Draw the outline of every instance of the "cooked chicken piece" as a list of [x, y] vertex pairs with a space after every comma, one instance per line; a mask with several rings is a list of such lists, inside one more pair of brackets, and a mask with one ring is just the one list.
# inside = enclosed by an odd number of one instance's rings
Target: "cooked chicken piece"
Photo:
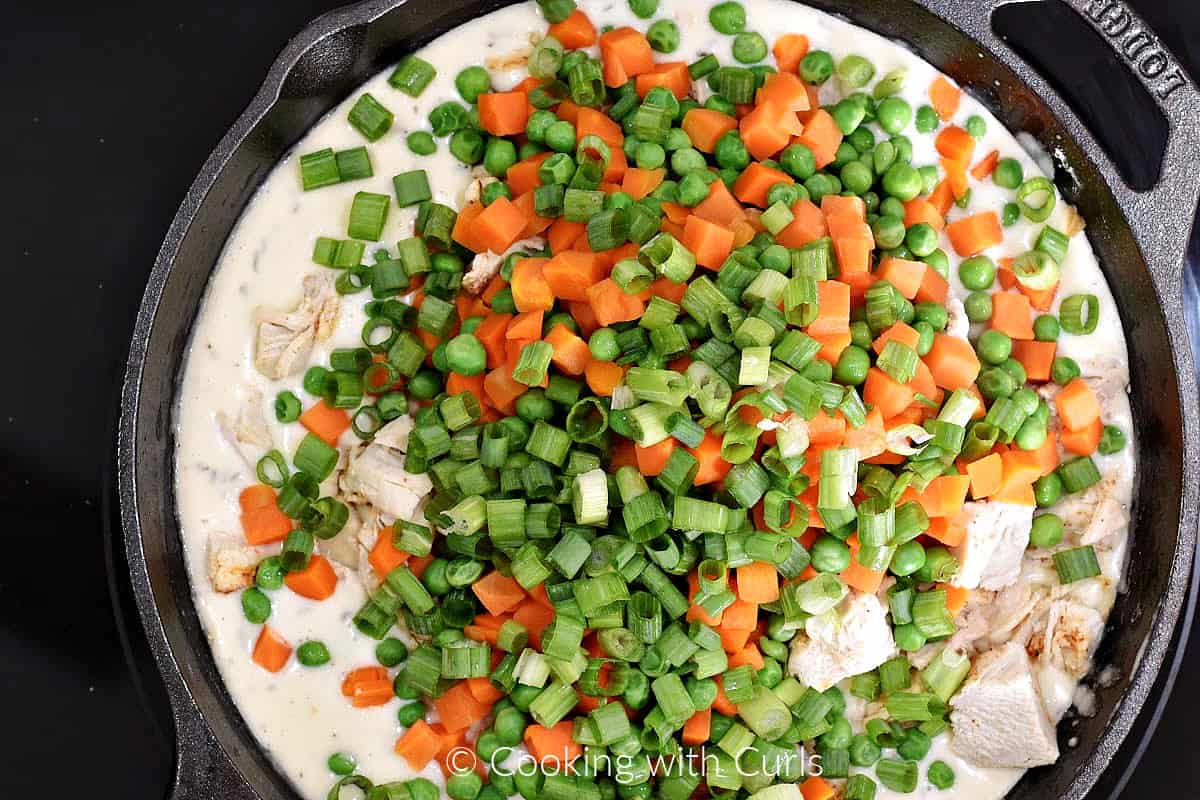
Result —
[[1037, 658], [1044, 665], [1052, 665], [1068, 673], [1077, 681], [1089, 672], [1091, 658], [1104, 630], [1104, 618], [1098, 611], [1082, 604], [1068, 600], [1057, 600], [1050, 603], [1045, 616], [1044, 627], [1030, 638], [1026, 648], [1030, 656]]
[[471, 203], [481, 199], [483, 189], [488, 185], [497, 181], [498, 179], [491, 175], [482, 165], [474, 166], [470, 171], [472, 178], [464, 192], [463, 199], [465, 203]]
[[1094, 545], [1114, 534], [1122, 532], [1130, 520], [1122, 501], [1122, 495], [1129, 494], [1123, 484], [1125, 476], [1115, 472], [1104, 476], [1098, 483], [1079, 493], [1065, 497], [1053, 511], [1063, 519], [1065, 532], [1070, 537], [1077, 537], [1081, 545]]
[[262, 408], [262, 394], [256, 387], [248, 387], [235, 419], [223, 411], [217, 411], [216, 418], [221, 434], [236, 450], [250, 469], [254, 470], [259, 459], [274, 444]]
[[378, 430], [373, 437], [373, 443], [380, 444], [403, 452], [407, 451], [408, 438], [414, 426], [413, 418], [407, 413], [389, 422]]
[[327, 557], [352, 569], [357, 569], [360, 561], [361, 549], [358, 543], [358, 535], [361, 524], [358, 513], [354, 505], [348, 504], [349, 515], [346, 524], [338, 534], [331, 539], [317, 541], [317, 546], [321, 553]]
[[805, 632], [796, 636], [788, 663], [788, 671], [806, 685], [823, 691], [844, 679], [876, 668], [897, 653], [891, 629], [886, 620], [886, 609], [875, 596], [854, 592], [843, 601], [834, 614], [809, 619]]
[[400, 451], [379, 442], [373, 443], [350, 455], [348, 468], [339, 481], [341, 488], [351, 501], [365, 500], [382, 513], [393, 518], [411, 518], [424, 498], [432, 489], [432, 481], [424, 474], [410, 474], [404, 468], [404, 456]]
[[525, 46], [501, 55], [488, 57], [485, 61], [486, 68], [495, 71], [506, 71], [525, 66], [533, 50], [533, 46]]
[[304, 278], [302, 298], [295, 309], [289, 312], [263, 307], [256, 309], [255, 318], [258, 325], [255, 359], [255, 367], [268, 378], [278, 379], [294, 374], [303, 368], [315, 342], [325, 340], [332, 334], [340, 308], [340, 301], [335, 289], [332, 277], [324, 273], [311, 273]]
[[223, 593], [230, 593], [249, 587], [253, 582], [260, 555], [256, 548], [246, 544], [240, 537], [224, 534], [215, 534], [210, 536], [207, 545], [207, 563], [209, 579], [215, 591]]
[[1048, 717], [1038, 689], [1031, 660], [1019, 643], [1012, 642], [978, 657], [962, 689], [951, 700], [952, 748], [957, 754], [981, 767], [1027, 768], [1054, 763], [1059, 755], [1054, 726]]
[[945, 332], [951, 336], [966, 339], [969, 331], [970, 323], [966, 315], [964, 304], [955, 294], [949, 293], [946, 299], [945, 306], [948, 313], [948, 323]]
[[1006, 503], [977, 501], [966, 503], [964, 510], [967, 515], [966, 538], [963, 544], [952, 551], [961, 564], [958, 573], [951, 581], [953, 585], [970, 589], [980, 588], [994, 590], [1004, 588], [1015, 581], [1020, 571], [1024, 551], [1028, 545], [1033, 513], [1033, 507]]
[[515, 252], [541, 250], [545, 245], [545, 239], [535, 236], [516, 242], [502, 254], [497, 254], [487, 251], [477, 254], [473, 260], [469, 269], [463, 280], [463, 289], [471, 294], [478, 294], [484, 291], [488, 284], [499, 271], [506, 256]]
[[1081, 232], [1086, 228], [1086, 223], [1084, 219], [1078, 212], [1075, 206], [1068, 204], [1064, 204], [1064, 233], [1069, 237]]

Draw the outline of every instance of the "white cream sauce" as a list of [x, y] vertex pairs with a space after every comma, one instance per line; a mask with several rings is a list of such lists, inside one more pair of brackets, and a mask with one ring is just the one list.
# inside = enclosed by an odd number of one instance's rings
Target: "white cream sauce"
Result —
[[[340, 582], [333, 598], [316, 603], [284, 590], [271, 593], [273, 611], [269, 622], [295, 646], [310, 638], [324, 641], [333, 656], [330, 664], [306, 669], [292, 660], [280, 674], [267, 673], [249, 658], [259, 627], [243, 619], [238, 593], [219, 594], [211, 588], [206, 572], [206, 546], [211, 534], [241, 535], [236, 495], [254, 479], [252, 469], [218, 431], [218, 411], [235, 417], [245, 397], [257, 389], [275, 446], [290, 455], [303, 433], [299, 425], [278, 425], [270, 408], [276, 393], [287, 388], [304, 398], [298, 375], [279, 381], [268, 380], [253, 368], [254, 309], [261, 305], [289, 308], [298, 300], [302, 275], [323, 270], [310, 260], [316, 236], [344, 238], [351, 197], [362, 190], [391, 194], [391, 175], [414, 169], [425, 169], [436, 201], [459, 207], [470, 175], [439, 140], [437, 154], [420, 158], [409, 151], [403, 138], [408, 131], [428, 129], [427, 113], [440, 102], [459, 99], [452, 80], [461, 68], [526, 47], [531, 33], [543, 33], [546, 24], [530, 1], [485, 16], [444, 35], [417, 52], [439, 70], [435, 80], [416, 101], [388, 86], [387, 70], [363, 85], [397, 116], [391, 132], [369, 147], [375, 177], [305, 193], [300, 191], [297, 155], [326, 147], [342, 149], [365, 143], [345, 119], [358, 91], [315, 126], [264, 182], [232, 234], [212, 278], [193, 336], [178, 401], [176, 475], [179, 516], [196, 605], [227, 688], [263, 747], [306, 799], [323, 798], [335, 777], [328, 772], [325, 759], [336, 750], [355, 755], [363, 772], [377, 782], [406, 779], [413, 773], [392, 750], [401, 729], [394, 716], [400, 701], [369, 709], [353, 709], [340, 692], [342, 677], [351, 668], [374, 663], [374, 642], [356, 632], [349, 621], [366, 596], [352, 571], [337, 564]], [[924, 92], [938, 72], [904, 47], [831, 16], [786, 0], [748, 0], [748, 29], [761, 31], [770, 42], [782, 32], [805, 32], [815, 48], [827, 49], [838, 59], [852, 51], [869, 56], [881, 76], [900, 66], [908, 70], [903, 96], [915, 107], [927, 102]], [[1072, 237], [1058, 297], [1085, 291], [1100, 297], [1101, 325], [1087, 337], [1061, 336], [1058, 353], [1076, 358], [1087, 376], [1114, 373], [1120, 387], [1127, 381], [1127, 354], [1117, 309], [1085, 236]], [[658, 60], [692, 60], [709, 51], [730, 64], [732, 38], [715, 33], [707, 22], [708, 3], [661, 0], [658, 16], [674, 19], [682, 31], [680, 49]], [[941, 736], [929, 757], [945, 760], [957, 773], [954, 797], [995, 798], [1005, 794], [1022, 772], [975, 768], [950, 750], [950, 736]], [[1126, 431], [1131, 444], [1119, 455], [1095, 458], [1103, 475], [1113, 477], [1115, 498], [1128, 510], [1134, 469], [1132, 428], [1127, 396], [1119, 390], [1105, 400], [1104, 419]], [[977, 158], [994, 149], [1022, 161], [1027, 177], [1041, 173], [1034, 160], [984, 107], [966, 96], [954, 123], [979, 113], [989, 126], [976, 148]], [[329, 349], [358, 346], [365, 296], [346, 297], [334, 336], [313, 349], [310, 363], [326, 363]], [[1124, 530], [1099, 551], [1107, 582], [1096, 594], [1096, 608], [1107, 615], [1125, 562]], [[621, 0], [582, 0], [580, 5], [598, 27], [607, 24], [644, 26]], [[1017, 255], [1031, 247], [1041, 226], [1023, 220], [1006, 231], [1005, 242], [988, 253], [994, 258]], [[951, 217], [999, 208], [1012, 194], [986, 181], [974, 183], [969, 209], [951, 211]], [[389, 243], [410, 235], [416, 210], [391, 207], [382, 242]], [[916, 165], [938, 163], [932, 138], [908, 128]], [[520, 68], [492, 72], [497, 89], [509, 88], [524, 76]], [[1062, 229], [1068, 212], [1061, 200], [1048, 222]], [[946, 796], [924, 783], [909, 797]], [[432, 762], [421, 774], [440, 783], [440, 770]], [[1076, 685], [1068, 677], [1057, 690], [1070, 699]], [[959, 260], [944, 240], [955, 276]], [[880, 787], [879, 798], [897, 796]], [[966, 295], [955, 277], [955, 293]]]

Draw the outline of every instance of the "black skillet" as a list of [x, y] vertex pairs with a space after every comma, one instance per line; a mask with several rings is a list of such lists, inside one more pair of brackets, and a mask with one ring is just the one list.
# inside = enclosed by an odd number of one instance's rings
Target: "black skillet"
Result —
[[[1145, 193], [1130, 189], [1091, 133], [1050, 85], [992, 32], [991, 15], [1006, 0], [810, 0], [811, 4], [910, 45], [981, 98], [1011, 130], [1031, 132], [1057, 159], [1057, 185], [1088, 221], [1087, 231], [1116, 297], [1130, 347], [1133, 405], [1141, 465], [1136, 483], [1131, 568], [1127, 590], [1116, 603], [1098, 659], [1115, 667], [1121, 680], [1097, 690], [1098, 714], [1059, 728], [1063, 755], [1056, 765], [1030, 771], [1013, 791], [1012, 798], [1083, 798], [1108, 766], [1148, 699], [1181, 613], [1190, 614], [1189, 580], [1195, 552], [1200, 482], [1200, 411], [1181, 303], [1181, 266], [1200, 188], [1200, 93], [1142, 21], [1119, 0], [1070, 0], [1070, 5], [1090, 24], [1151, 95], [1170, 126], [1161, 178]], [[119, 442], [119, 494], [132, 580], [144, 626], [172, 703], [177, 752], [173, 798], [289, 798], [297, 795], [261, 750], [223, 687], [193, 606], [177, 528], [173, 491], [173, 411], [177, 384], [190, 334], [208, 278], [241, 211], [274, 165], [309, 128], [356, 87], [399, 57], [459, 24], [509, 3], [498, 0], [372, 0], [326, 14], [302, 31], [277, 59], [260, 91], [205, 164], [179, 210], [153, 268], [136, 323], [124, 384]]]

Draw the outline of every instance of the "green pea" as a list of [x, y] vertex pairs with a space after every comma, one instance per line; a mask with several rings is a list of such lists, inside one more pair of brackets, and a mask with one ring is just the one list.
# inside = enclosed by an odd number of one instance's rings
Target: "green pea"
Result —
[[728, 35], [736, 34], [744, 30], [746, 23], [746, 11], [740, 3], [728, 0], [713, 6], [709, 12], [709, 20], [711, 25], [717, 32]]
[[666, 153], [663, 147], [656, 143], [646, 142], [639, 145], [635, 155], [635, 161], [638, 167], [644, 169], [656, 169], [660, 167], [665, 163], [666, 157]]
[[923, 321], [930, 325], [933, 330], [940, 331], [944, 331], [948, 323], [948, 313], [945, 307], [938, 303], [932, 302], [921, 302], [914, 305], [915, 318], [919, 321]]
[[588, 344], [591, 355], [598, 360], [607, 362], [615, 360], [620, 353], [616, 332], [605, 326], [596, 330], [589, 339]]
[[435, 558], [427, 567], [421, 577], [421, 581], [429, 592], [434, 595], [443, 595], [450, 591], [451, 587], [447, 578], [448, 561], [441, 558]]
[[1019, 219], [1021, 214], [1020, 207], [1016, 202], [1009, 202], [1002, 207], [1001, 216], [1001, 222], [1004, 227], [1010, 227], [1015, 224]]
[[988, 256], [978, 255], [963, 260], [960, 264], [958, 270], [958, 277], [966, 289], [974, 291], [982, 291], [991, 287], [995, 279], [996, 273], [996, 267], [994, 263]]
[[905, 243], [915, 256], [922, 257], [927, 256], [937, 248], [938, 234], [928, 223], [918, 223], [908, 228], [905, 238]]
[[755, 32], [742, 32], [735, 36], [732, 47], [732, 54], [735, 60], [743, 64], [753, 64], [765, 59], [768, 49], [765, 39], [759, 34]]
[[540, 143], [545, 143], [545, 135], [548, 128], [557, 121], [557, 117], [550, 110], [540, 109], [533, 112], [529, 117], [526, 124], [526, 136], [531, 142]]
[[983, 322], [991, 319], [993, 310], [991, 296], [985, 292], [974, 291], [968, 294], [964, 301], [964, 309], [969, 321], [973, 323]]
[[442, 389], [442, 377], [436, 371], [426, 368], [422, 368], [409, 380], [408, 391], [413, 397], [419, 400], [428, 400], [434, 398]]
[[690, 172], [707, 170], [707, 163], [704, 155], [697, 150], [689, 146], [675, 150], [671, 156], [671, 170], [681, 176], [685, 175]]
[[[866, 351], [872, 346], [873, 338], [869, 325], [865, 321], [859, 320], [851, 323], [850, 327], [851, 337], [851, 345]], [[865, 372], [863, 376], [865, 381]]]
[[893, 197], [885, 197], [881, 200], [878, 211], [880, 216], [890, 216], [902, 220], [905, 215], [905, 209], [903, 203]]
[[737, 130], [731, 130], [719, 138], [715, 144], [713, 154], [718, 166], [722, 168], [743, 169], [749, 165], [751, 158]]
[[839, 194], [842, 188], [840, 180], [834, 176], [822, 172], [811, 175], [804, 183], [805, 187], [814, 203], [819, 205], [823, 197], [828, 194]]
[[680, 181], [678, 186], [679, 200], [680, 204], [687, 207], [694, 207], [708, 197], [708, 183], [699, 172], [693, 172], [684, 176]]
[[423, 131], [413, 131], [406, 136], [406, 144], [412, 153], [419, 155], [430, 155], [436, 151], [436, 142], [433, 136], [429, 132]]
[[922, 180], [919, 171], [906, 163], [895, 163], [883, 175], [882, 185], [885, 192], [903, 202], [907, 202], [914, 199], [920, 194], [922, 187]]
[[628, 4], [632, 12], [638, 17], [643, 19], [647, 19], [651, 17], [657, 12], [658, 4], [658, 0], [628, 0]]
[[495, 719], [493, 727], [498, 737], [503, 744], [510, 747], [520, 744], [527, 724], [526, 716], [519, 710], [519, 703], [517, 708], [511, 708], [505, 709], [495, 715]]
[[969, 135], [976, 139], [981, 138], [986, 134], [987, 126], [985, 119], [978, 115], [971, 115], [966, 122], [965, 128]]
[[327, 761], [327, 765], [330, 772], [334, 774], [343, 776], [352, 774], [356, 766], [356, 760], [352, 755], [338, 752], [330, 755]]
[[926, 165], [918, 168], [918, 172], [921, 178], [922, 184], [921, 194], [928, 194], [934, 191], [939, 181], [939, 174], [937, 168], [931, 165]]
[[1018, 188], [1024, 181], [1023, 167], [1020, 161], [1014, 158], [1007, 157], [999, 159], [992, 174], [992, 179], [995, 184], [1003, 188], [1014, 190]]
[[919, 337], [916, 349], [918, 356], [923, 357], [929, 353], [934, 343], [936, 331], [932, 325], [924, 320], [913, 322], [913, 328], [918, 332]]
[[428, 116], [433, 135], [438, 137], [450, 135], [467, 124], [469, 111], [460, 104], [452, 101], [448, 101], [435, 106], [430, 112]]
[[1040, 508], [1050, 507], [1057, 503], [1063, 493], [1063, 484], [1057, 472], [1052, 472], [1034, 481], [1033, 486], [1036, 504]]
[[1057, 515], [1050, 513], [1043, 513], [1033, 518], [1030, 534], [1030, 545], [1036, 548], [1048, 548], [1056, 546], [1062, 541], [1064, 534], [1064, 528], [1062, 520]]
[[271, 616], [272, 606], [270, 599], [258, 587], [251, 587], [244, 590], [241, 595], [241, 606], [246, 619], [253, 624], [262, 624]]
[[780, 156], [780, 163], [784, 170], [795, 179], [803, 181], [812, 176], [816, 172], [815, 157], [811, 149], [801, 143], [796, 143], [785, 148]]
[[956, 778], [954, 770], [942, 760], [935, 760], [929, 766], [927, 770], [927, 778], [930, 783], [938, 789], [944, 791], [953, 787]]
[[782, 202], [786, 206], [790, 207], [796, 203], [798, 199], [795, 185], [781, 181], [772, 185], [767, 191], [766, 198], [768, 208], [778, 202]]
[[255, 574], [255, 585], [262, 590], [276, 590], [282, 587], [285, 572], [279, 556], [268, 556], [259, 562]]
[[1040, 314], [1034, 321], [1033, 326], [1034, 338], [1039, 341], [1056, 341], [1059, 337], [1061, 328], [1057, 317], [1051, 314]]
[[513, 196], [508, 184], [503, 181], [495, 181], [483, 187], [480, 198], [482, 203], [485, 207], [490, 205], [498, 199], [503, 197], [511, 200]]
[[875, 75], [875, 67], [868, 59], [856, 54], [851, 54], [842, 59], [837, 68], [839, 79], [846, 85], [852, 88], [858, 89], [867, 85]]
[[880, 214], [872, 225], [872, 230], [876, 245], [883, 249], [891, 249], [898, 246], [904, 242], [906, 231], [902, 219], [888, 214]]
[[545, 132], [545, 144], [551, 149], [560, 153], [570, 153], [574, 151], [576, 146], [576, 135], [574, 127], [571, 123], [564, 120], [557, 120], [548, 126]]
[[410, 727], [425, 716], [426, 708], [423, 702], [418, 701], [402, 705], [397, 709], [397, 718], [399, 723], [404, 727]]
[[450, 153], [457, 159], [467, 165], [473, 165], [479, 163], [484, 154], [485, 144], [483, 137], [478, 131], [472, 128], [464, 128], [454, 132], [450, 138], [449, 147]]
[[839, 573], [849, 567], [851, 562], [851, 555], [849, 547], [843, 542], [836, 538], [827, 534], [819, 537], [813, 544], [811, 551], [812, 565], [818, 572], [826, 572]]
[[484, 347], [474, 335], [469, 333], [463, 333], [451, 339], [446, 348], [446, 354], [447, 364], [450, 370], [460, 375], [471, 376], [482, 374], [486, 368], [487, 353]]
[[1008, 397], [1016, 390], [1017, 386], [1012, 376], [1006, 371], [1000, 367], [992, 367], [981, 372], [977, 379], [977, 384], [980, 391], [986, 399], [993, 400], [1002, 397]]
[[874, 176], [870, 168], [859, 161], [851, 161], [842, 167], [840, 176], [844, 189], [856, 195], [861, 195], [869, 190], [874, 181]]
[[832, 76], [834, 69], [834, 62], [830, 53], [823, 50], [812, 50], [802, 60], [799, 67], [799, 74], [806, 83], [817, 85], [823, 84]]
[[1057, 357], [1053, 360], [1051, 368], [1051, 378], [1053, 382], [1059, 385], [1065, 385], [1081, 375], [1081, 371], [1078, 365], [1073, 359], [1064, 356], [1062, 357]]
[[898, 134], [908, 126], [913, 121], [913, 111], [911, 105], [903, 99], [898, 97], [887, 97], [878, 104], [876, 110], [876, 119], [880, 127], [889, 134]]
[[880, 759], [882, 753], [881, 748], [872, 741], [870, 737], [865, 734], [858, 734], [853, 737], [849, 750], [851, 763], [860, 767], [871, 767]]
[[393, 681], [393, 692], [399, 699], [406, 700], [415, 700], [420, 698], [421, 694], [419, 690], [409, 684], [405, 678], [405, 674], [402, 670], [395, 677]]
[[1098, 446], [1098, 452], [1104, 455], [1111, 455], [1121, 451], [1125, 447], [1126, 441], [1126, 437], [1121, 429], [1112, 425], [1105, 425]]
[[835, 122], [843, 134], [847, 135], [859, 127], [866, 117], [866, 112], [862, 105], [851, 100], [845, 99], [835, 105], [830, 112]]
[[835, 152], [835, 157], [832, 163], [827, 167], [831, 172], [839, 170], [847, 164], [858, 161], [859, 157], [853, 146], [843, 140], [839, 145]]
[[[1022, 364], [1015, 359], [1010, 357], [997, 366], [1010, 374], [1018, 387], [1022, 387], [1027, 382], [1027, 374]], [[1032, 413], [1032, 408], [1028, 410]]]
[[942, 278], [949, 279], [949, 259], [947, 254], [941, 248], [937, 248], [932, 252], [921, 259], [936, 271]]
[[446, 793], [453, 800], [474, 800], [479, 794], [483, 787], [482, 778], [472, 768], [454, 773], [446, 779]]
[[860, 155], [865, 155], [871, 152], [876, 145], [876, 141], [875, 136], [871, 129], [863, 125], [856, 128], [846, 137], [846, 141], [853, 146]]
[[382, 640], [376, 645], [375, 652], [376, 659], [382, 666], [390, 668], [398, 665], [408, 657], [408, 648], [402, 641], [394, 637], [389, 637]]
[[910, 164], [913, 156], [913, 149], [911, 140], [907, 136], [901, 135], [894, 136], [889, 140], [896, 149], [898, 163]]
[[858, 386], [865, 382], [870, 366], [870, 356], [868, 350], [853, 344], [844, 348], [838, 359], [834, 371], [834, 378], [839, 383], [850, 386]]
[[296, 650], [297, 661], [302, 665], [308, 667], [314, 667], [321, 666], [329, 662], [331, 658], [330, 654], [326, 646], [322, 642], [312, 640], [302, 643]]
[[704, 102], [704, 108], [717, 111], [733, 117], [736, 113], [736, 107], [733, 103], [718, 95], [712, 95]]
[[480, 66], [470, 66], [459, 72], [455, 79], [455, 86], [459, 93], [468, 104], [475, 104], [479, 95], [489, 92], [492, 87], [490, 75], [486, 69]]
[[828, 730], [818, 738], [818, 744], [821, 749], [848, 749], [853, 739], [853, 731], [849, 722], [843, 717], [838, 717], [832, 720]]
[[539, 388], [534, 388], [520, 395], [515, 404], [517, 415], [531, 424], [538, 420], [549, 421], [554, 415], [553, 403], [545, 395], [544, 391]]
[[917, 540], [911, 540], [899, 546], [896, 550], [892, 558], [889, 569], [894, 574], [902, 577], [914, 574], [925, 564], [926, 556], [924, 547]]
[[940, 124], [940, 120], [935, 110], [930, 105], [922, 105], [917, 109], [915, 117], [915, 127], [918, 132], [926, 134], [931, 133], [937, 129]]
[[500, 178], [504, 177], [509, 167], [516, 163], [517, 159], [516, 147], [511, 140], [500, 137], [490, 137], [484, 150], [483, 164], [488, 173], [495, 177]]
[[925, 646], [927, 639], [917, 628], [915, 624], [910, 623], [896, 626], [893, 631], [895, 642], [899, 648], [906, 652], [913, 652], [920, 649]]
[[678, 47], [680, 40], [680, 33], [678, 27], [672, 20], [660, 19], [651, 24], [646, 32], [646, 37], [653, 50], [662, 53], [671, 53]]

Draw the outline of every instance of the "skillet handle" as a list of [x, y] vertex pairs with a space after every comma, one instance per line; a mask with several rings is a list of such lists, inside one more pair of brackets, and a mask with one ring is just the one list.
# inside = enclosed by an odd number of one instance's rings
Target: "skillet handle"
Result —
[[225, 800], [261, 800], [261, 796], [254, 791], [238, 772], [187, 693], [171, 691], [171, 700], [175, 733], [175, 761], [172, 781], [166, 800], [195, 800], [211, 798]]
[[[1200, 163], [1200, 92], [1176, 59], [1156, 37], [1149, 26], [1122, 0], [1064, 0], [1108, 45], [1113, 55], [1145, 88], [1169, 124], [1163, 164], [1168, 165]], [[1140, 192], [1129, 187], [1104, 149], [1082, 125], [1070, 132], [1098, 165], [1127, 219], [1135, 220], [1134, 233], [1167, 314], [1182, 310], [1182, 267], [1200, 193], [1200, 170], [1165, 168], [1155, 186]], [[992, 16], [997, 8], [1016, 2], [1030, 6], [1029, 14], [1036, 14], [1039, 4], [1016, 0], [916, 0], [1010, 63], [1024, 61], [993, 31]], [[1062, 121], [1072, 116], [1068, 104], [1035, 70], [1022, 77]]]

